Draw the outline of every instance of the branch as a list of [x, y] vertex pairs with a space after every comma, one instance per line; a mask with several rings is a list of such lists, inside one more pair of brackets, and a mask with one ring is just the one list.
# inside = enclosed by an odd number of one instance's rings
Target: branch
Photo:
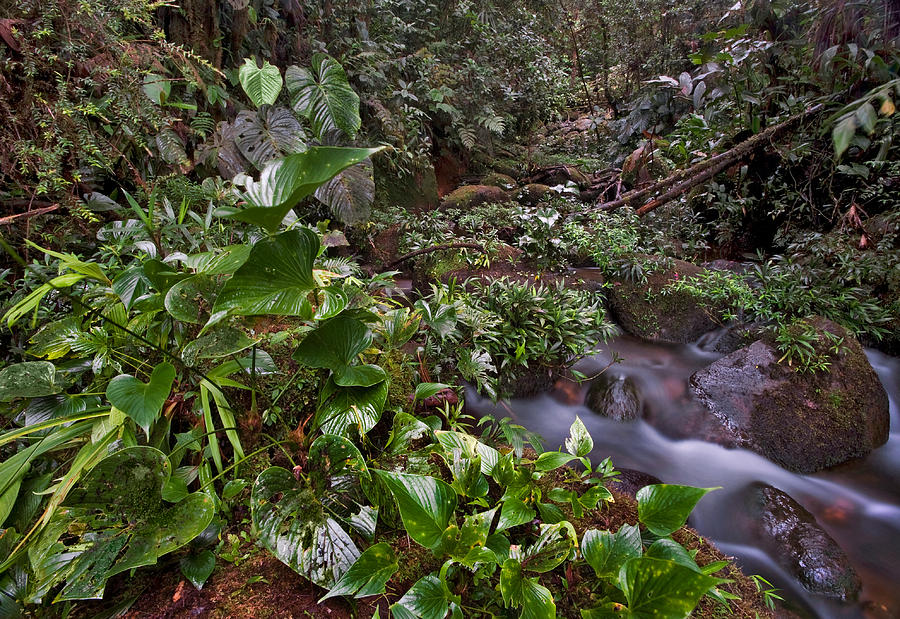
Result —
[[704, 182], [716, 174], [744, 159], [757, 150], [779, 138], [800, 121], [823, 110], [824, 106], [819, 104], [755, 135], [726, 151], [683, 170], [680, 170], [648, 187], [630, 191], [619, 199], [597, 206], [602, 210], [612, 210], [638, 201], [663, 191], [659, 196], [639, 208], [637, 214], [642, 216], [696, 186]]
[[430, 253], [435, 251], [451, 249], [460, 249], [465, 248], [478, 250], [482, 253], [486, 253], [485, 249], [481, 246], [475, 243], [468, 243], [463, 242], [447, 244], [436, 245], [421, 249], [408, 253], [400, 257], [388, 265], [387, 268], [390, 269], [409, 259], [423, 254]]
[[0, 225], [10, 225], [16, 220], [29, 218], [58, 210], [60, 208], [60, 204], [52, 204], [49, 206], [32, 210], [4, 217], [0, 218]]

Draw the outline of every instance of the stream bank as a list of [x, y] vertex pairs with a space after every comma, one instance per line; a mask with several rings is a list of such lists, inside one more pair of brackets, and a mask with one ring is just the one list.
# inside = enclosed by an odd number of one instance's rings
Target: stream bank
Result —
[[[513, 416], [514, 421], [543, 436], [547, 450], [561, 445], [576, 414], [583, 420], [594, 439], [593, 459], [597, 461], [609, 456], [618, 468], [633, 469], [670, 483], [709, 487], [722, 486], [699, 503], [688, 522], [725, 552], [736, 557], [745, 574], [759, 573], [780, 588], [790, 607], [801, 616], [821, 618], [886, 618], [900, 616], [900, 595], [895, 586], [900, 580], [900, 559], [895, 552], [900, 542], [900, 374], [900, 360], [868, 348], [865, 353], [889, 396], [892, 433], [887, 443], [866, 457], [810, 475], [792, 473], [751, 451], [731, 449], [695, 438], [709, 425], [708, 412], [693, 396], [688, 382], [694, 373], [725, 356], [698, 344], [651, 343], [625, 334], [603, 345], [603, 351], [579, 362], [574, 368], [590, 377], [601, 372], [617, 357], [622, 359], [594, 381], [616, 377], [635, 385], [642, 418], [624, 422], [601, 416], [583, 405], [591, 385], [560, 381], [554, 388], [535, 397], [494, 404], [467, 388], [466, 404], [474, 415]], [[810, 591], [773, 550], [763, 542], [758, 526], [759, 516], [753, 510], [753, 497], [760, 484], [778, 489], [793, 499], [842, 550], [862, 584], [857, 600], [843, 600]], [[803, 548], [794, 550], [802, 560]]]

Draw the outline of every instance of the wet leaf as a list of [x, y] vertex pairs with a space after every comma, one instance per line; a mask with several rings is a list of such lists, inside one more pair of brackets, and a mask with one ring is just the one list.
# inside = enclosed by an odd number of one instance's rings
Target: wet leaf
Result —
[[167, 362], [162, 362], [153, 369], [148, 383], [144, 383], [135, 377], [128, 375], [120, 375], [112, 379], [107, 388], [106, 394], [110, 403], [130, 417], [149, 435], [149, 428], [158, 417], [171, 391], [176, 374], [174, 366]]
[[594, 570], [598, 577], [602, 578], [618, 575], [620, 569], [628, 559], [640, 557], [642, 553], [642, 545], [640, 532], [637, 526], [625, 524], [614, 534], [608, 531], [601, 531], [594, 529], [585, 531], [581, 543], [581, 549], [585, 559]]
[[9, 365], [0, 371], [0, 401], [10, 401], [16, 398], [29, 398], [53, 395], [62, 391], [62, 387], [56, 383], [56, 369], [53, 363], [46, 361], [33, 361]]
[[373, 472], [387, 485], [396, 500], [403, 523], [409, 536], [418, 543], [427, 548], [436, 548], [441, 542], [441, 537], [448, 525], [457, 505], [456, 493], [449, 484], [433, 477], [375, 470]]
[[396, 554], [387, 543], [383, 542], [372, 546], [362, 553], [356, 561], [341, 577], [329, 591], [327, 595], [320, 599], [319, 603], [329, 598], [339, 596], [350, 596], [358, 598], [385, 593], [385, 585], [390, 578], [399, 568]]
[[650, 531], [659, 536], [667, 536], [682, 527], [696, 504], [704, 495], [717, 488], [697, 488], [689, 486], [663, 484], [647, 485], [640, 489], [636, 496], [638, 504], [638, 515], [640, 520]]

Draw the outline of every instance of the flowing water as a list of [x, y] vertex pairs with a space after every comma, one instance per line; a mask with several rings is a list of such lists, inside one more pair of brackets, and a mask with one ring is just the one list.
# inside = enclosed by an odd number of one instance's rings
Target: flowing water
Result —
[[[615, 375], [631, 377], [638, 385], [643, 407], [643, 420], [617, 423], [582, 406], [588, 386], [562, 382], [549, 393], [496, 405], [468, 390], [466, 404], [474, 414], [491, 414], [498, 418], [513, 414], [515, 421], [545, 438], [545, 448], [553, 449], [562, 444], [576, 415], [582, 417], [594, 440], [593, 461], [610, 456], [617, 467], [636, 469], [670, 483], [722, 488], [703, 497], [688, 522], [725, 552], [737, 558], [745, 573], [761, 574], [782, 590], [781, 594], [814, 618], [873, 618], [900, 617], [900, 360], [871, 350], [866, 352], [890, 398], [891, 434], [888, 442], [864, 459], [809, 476], [792, 473], [749, 451], [723, 447], [687, 437], [701, 436], [709, 417], [691, 397], [687, 381], [694, 372], [723, 356], [694, 345], [671, 345], [645, 342], [624, 335], [608, 343], [600, 354], [584, 359], [575, 367], [588, 376], [601, 372], [617, 354], [621, 359], [606, 371]], [[864, 583], [858, 602], [843, 603], [809, 593], [758, 546], [744, 498], [751, 484], [761, 482], [783, 490], [808, 510], [845, 551]]]

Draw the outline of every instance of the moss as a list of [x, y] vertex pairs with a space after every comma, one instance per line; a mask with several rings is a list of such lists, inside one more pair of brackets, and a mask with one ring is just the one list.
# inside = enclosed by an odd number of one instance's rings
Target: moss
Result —
[[387, 409], [402, 410], [408, 409], [410, 405], [409, 396], [414, 393], [416, 380], [415, 373], [411, 364], [412, 360], [411, 356], [399, 349], [393, 349], [380, 356], [378, 363], [387, 374], [390, 382], [387, 404]]
[[441, 205], [442, 209], [459, 209], [463, 210], [483, 204], [490, 203], [503, 203], [509, 200], [508, 194], [502, 188], [486, 185], [468, 185], [457, 188], [444, 198]]

